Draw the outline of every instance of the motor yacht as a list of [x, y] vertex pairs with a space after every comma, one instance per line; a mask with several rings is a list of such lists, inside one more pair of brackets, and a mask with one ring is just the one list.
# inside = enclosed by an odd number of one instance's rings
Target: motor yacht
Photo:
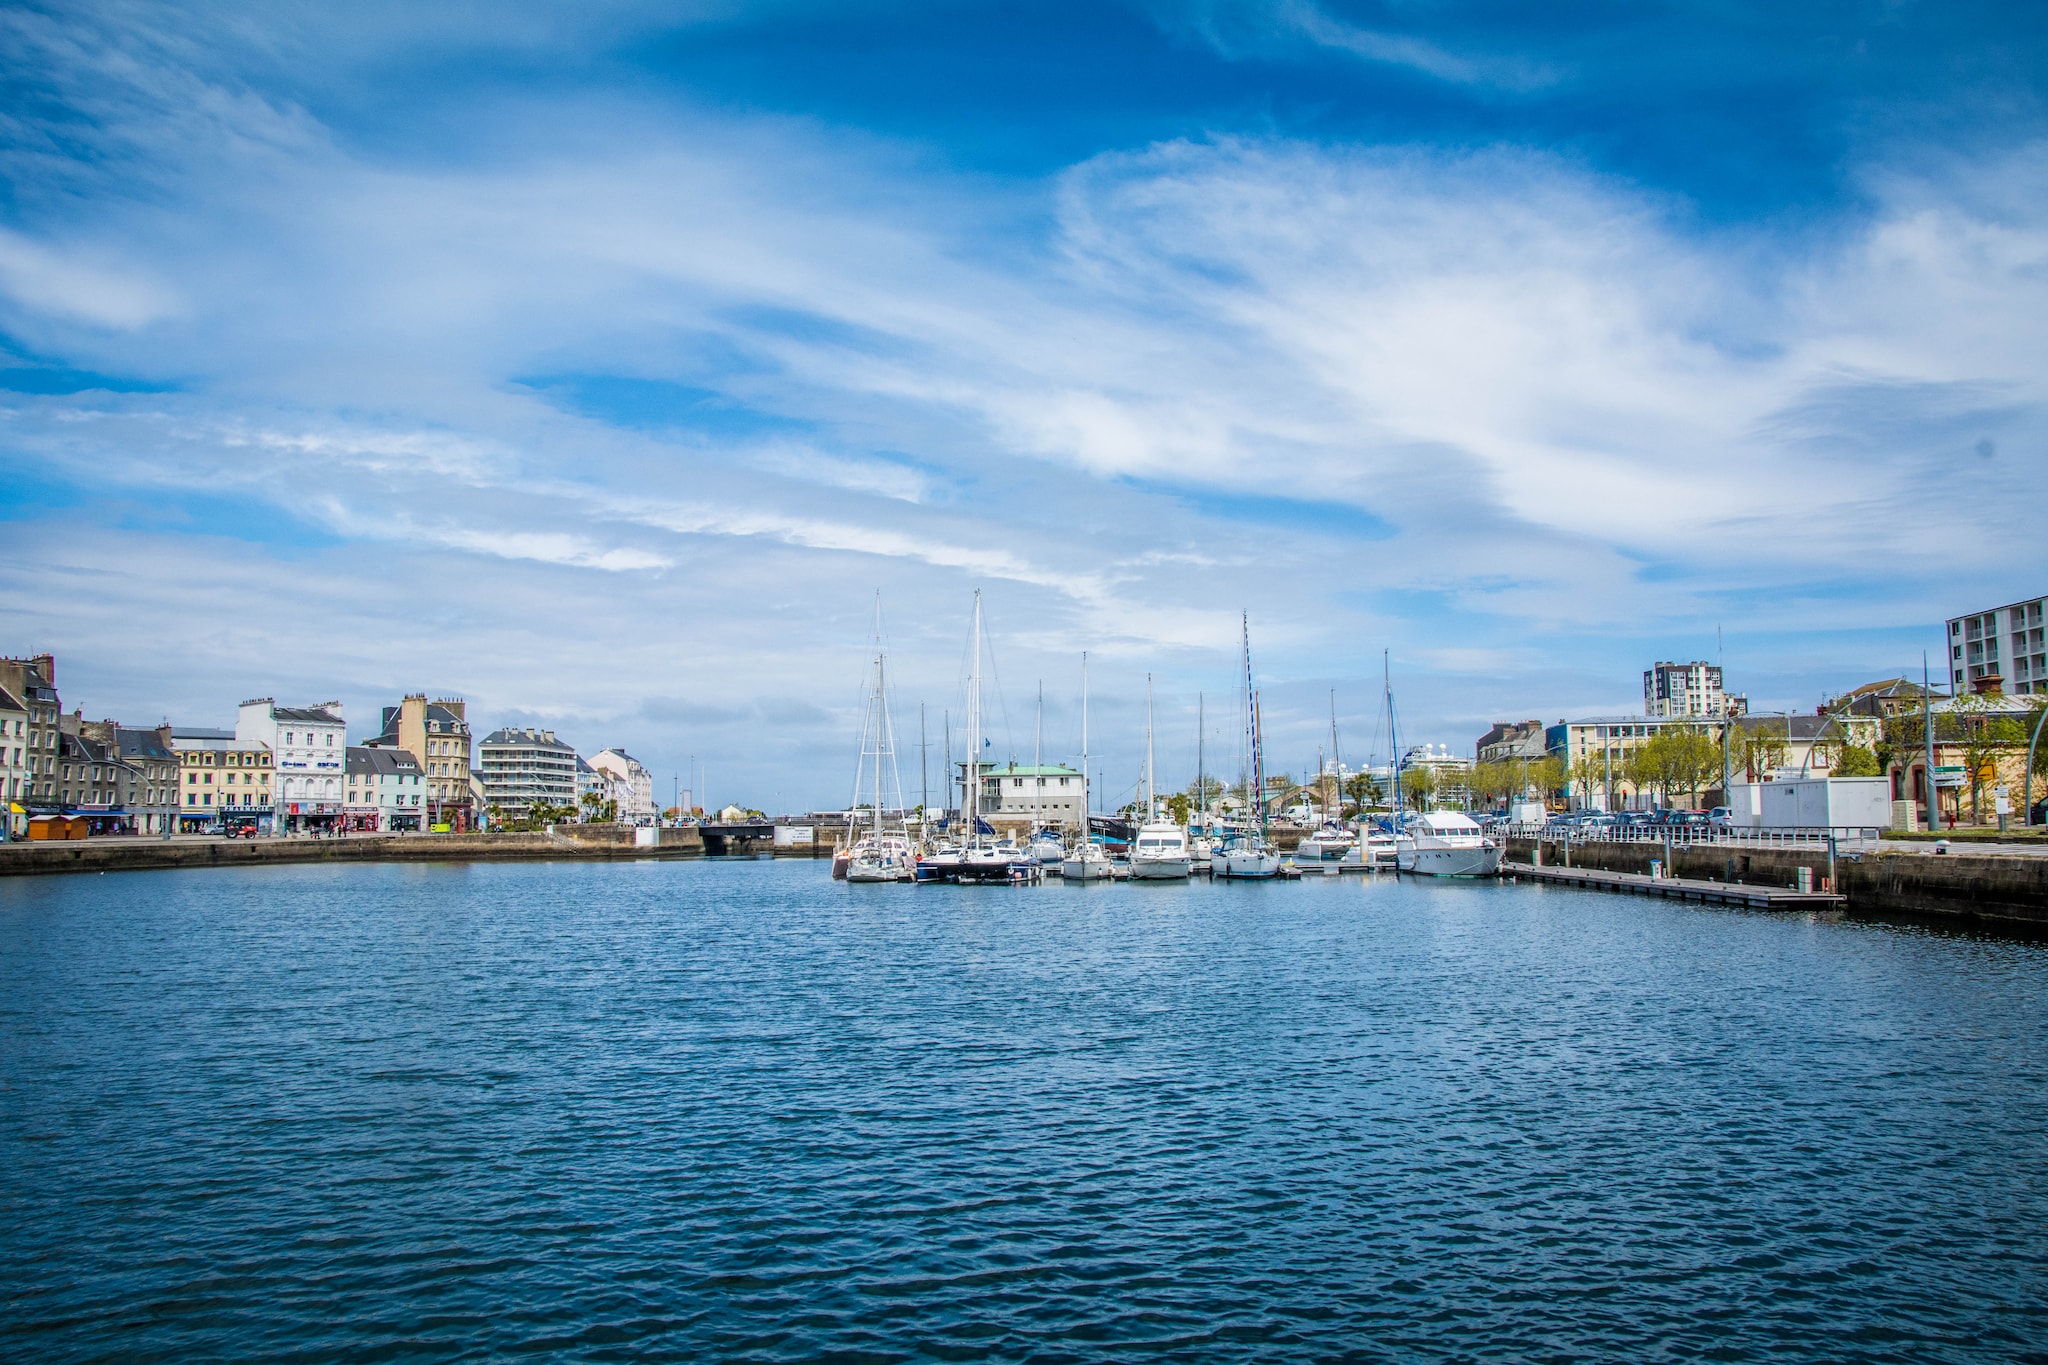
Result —
[[1152, 820], [1139, 827], [1130, 858], [1132, 880], [1156, 880], [1187, 879], [1192, 868], [1188, 837], [1183, 828], [1169, 820]]
[[1397, 869], [1404, 873], [1452, 877], [1484, 877], [1498, 874], [1503, 852], [1502, 845], [1488, 840], [1482, 828], [1470, 817], [1458, 812], [1438, 811], [1411, 816], [1395, 840]]
[[1321, 827], [1304, 837], [1296, 847], [1296, 862], [1329, 861], [1342, 860], [1352, 848], [1355, 841], [1350, 831], [1338, 824], [1325, 822]]

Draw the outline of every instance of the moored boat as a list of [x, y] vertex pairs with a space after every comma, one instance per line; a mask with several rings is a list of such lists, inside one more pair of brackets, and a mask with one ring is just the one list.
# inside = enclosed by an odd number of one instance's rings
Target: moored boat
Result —
[[1481, 826], [1461, 812], [1437, 811], [1414, 815], [1406, 822], [1396, 841], [1396, 866], [1400, 872], [1421, 875], [1468, 878], [1497, 875], [1503, 852], [1502, 846], [1489, 840]]

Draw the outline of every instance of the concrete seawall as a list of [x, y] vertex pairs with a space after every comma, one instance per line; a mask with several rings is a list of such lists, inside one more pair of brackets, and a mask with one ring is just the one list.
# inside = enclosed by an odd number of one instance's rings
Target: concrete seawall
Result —
[[621, 839], [603, 830], [591, 839], [545, 834], [353, 836], [337, 839], [166, 840], [136, 837], [0, 845], [0, 876], [207, 867], [234, 867], [327, 862], [398, 862], [675, 859], [703, 857], [704, 850], [693, 829], [663, 829], [661, 845], [636, 848], [629, 833]]
[[[1835, 860], [1835, 889], [1846, 897], [1850, 912], [1923, 917], [2048, 929], [2048, 858], [1958, 853], [1885, 852], [1841, 853]], [[1809, 868], [1816, 888], [1829, 873], [1826, 850], [1701, 845], [1673, 848], [1669, 873], [1680, 877], [1782, 887], [1795, 886], [1799, 867]], [[1569, 846], [1569, 866], [1648, 874], [1651, 861], [1665, 858], [1661, 845], [1589, 842]], [[1567, 864], [1567, 848], [1560, 841], [1511, 838], [1508, 855], [1512, 861], [1534, 861], [1558, 868]]]

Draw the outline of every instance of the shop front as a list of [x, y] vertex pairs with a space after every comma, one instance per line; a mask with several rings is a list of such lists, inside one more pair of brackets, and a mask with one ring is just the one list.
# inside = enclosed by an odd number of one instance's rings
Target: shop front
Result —
[[323, 834], [340, 833], [345, 817], [340, 803], [307, 801], [287, 803], [285, 810], [287, 829], [292, 832]]

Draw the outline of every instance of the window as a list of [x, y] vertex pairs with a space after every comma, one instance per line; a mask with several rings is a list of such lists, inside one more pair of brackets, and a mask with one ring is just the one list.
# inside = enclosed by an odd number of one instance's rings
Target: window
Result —
[[287, 731], [283, 740], [287, 746], [295, 745], [295, 733]]

